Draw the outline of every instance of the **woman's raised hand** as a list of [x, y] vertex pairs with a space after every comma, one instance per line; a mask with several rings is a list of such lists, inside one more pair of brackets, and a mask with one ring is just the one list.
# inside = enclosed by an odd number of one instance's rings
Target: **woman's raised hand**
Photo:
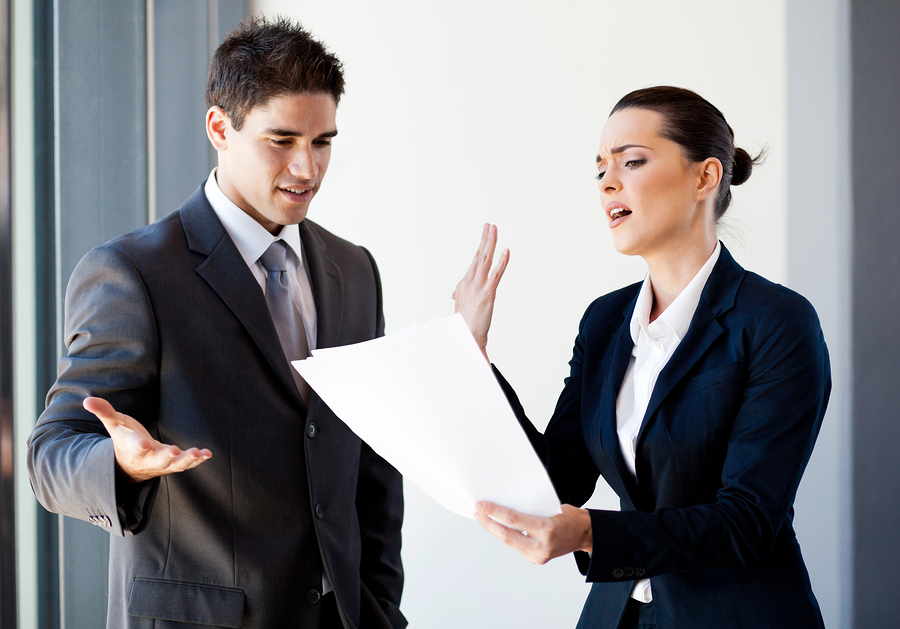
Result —
[[488, 332], [490, 328], [497, 287], [509, 261], [509, 250], [505, 249], [500, 255], [495, 265], [491, 268], [498, 237], [496, 225], [484, 224], [481, 241], [471, 264], [463, 279], [458, 283], [452, 297], [455, 301], [455, 311], [462, 315], [486, 359], [490, 363], [486, 350]]

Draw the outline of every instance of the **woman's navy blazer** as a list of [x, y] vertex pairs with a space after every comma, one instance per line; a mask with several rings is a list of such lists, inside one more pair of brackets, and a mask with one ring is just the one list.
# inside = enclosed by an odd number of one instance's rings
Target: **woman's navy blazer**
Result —
[[496, 374], [540, 458], [546, 466], [562, 502], [581, 506], [591, 495], [601, 474], [620, 497], [621, 511], [592, 510], [593, 554], [575, 553], [580, 567], [593, 586], [577, 627], [616, 629], [635, 579], [650, 578], [658, 626], [673, 628], [799, 629], [824, 626], [792, 526], [794, 497], [820, 428], [831, 387], [829, 357], [817, 315], [805, 297], [741, 268], [723, 246], [685, 337], [657, 379], [636, 444], [636, 479], [627, 469], [616, 434], [616, 399], [634, 348], [629, 326], [640, 283], [598, 298], [585, 311], [575, 343], [569, 376], [544, 435], [532, 427], [508, 382]]

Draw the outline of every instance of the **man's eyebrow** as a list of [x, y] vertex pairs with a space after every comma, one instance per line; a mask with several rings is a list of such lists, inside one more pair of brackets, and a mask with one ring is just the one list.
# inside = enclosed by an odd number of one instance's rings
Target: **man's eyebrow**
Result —
[[[650, 150], [654, 150], [652, 148], [643, 145], [633, 144], [626, 144], [612, 149], [608, 152], [613, 155], [619, 154], [631, 148], [642, 148]], [[596, 158], [597, 163], [601, 162], [604, 158], [598, 154]]]
[[[280, 137], [302, 137], [303, 134], [298, 131], [278, 128], [270, 128], [263, 131], [264, 134]], [[337, 136], [338, 132], [335, 128], [335, 130], [328, 131], [318, 135], [317, 138], [332, 138]]]

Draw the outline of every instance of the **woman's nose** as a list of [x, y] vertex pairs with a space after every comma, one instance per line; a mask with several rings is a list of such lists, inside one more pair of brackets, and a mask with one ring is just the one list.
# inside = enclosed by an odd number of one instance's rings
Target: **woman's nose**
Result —
[[621, 188], [621, 183], [619, 179], [617, 171], [614, 167], [610, 167], [604, 174], [602, 179], [599, 181], [599, 185], [601, 192], [608, 193], [613, 192]]

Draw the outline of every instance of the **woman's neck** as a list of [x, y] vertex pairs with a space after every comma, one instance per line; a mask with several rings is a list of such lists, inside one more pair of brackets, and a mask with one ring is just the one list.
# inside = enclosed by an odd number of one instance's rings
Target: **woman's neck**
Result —
[[649, 270], [649, 274], [653, 297], [653, 304], [651, 308], [650, 321], [654, 321], [669, 307], [701, 269], [715, 249], [717, 242], [714, 234], [712, 238], [707, 238], [701, 243], [695, 243], [679, 251], [669, 252], [665, 255], [645, 257]]

